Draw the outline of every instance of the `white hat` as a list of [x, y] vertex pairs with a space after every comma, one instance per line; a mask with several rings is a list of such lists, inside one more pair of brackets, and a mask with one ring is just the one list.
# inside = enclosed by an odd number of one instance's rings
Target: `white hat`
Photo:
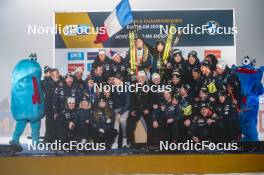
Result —
[[114, 50], [110, 50], [110, 54], [113, 59], [116, 55], [117, 55], [119, 54], [115, 51]]
[[219, 60], [216, 66], [222, 69], [225, 69], [227, 64], [226, 64], [224, 60]]
[[75, 98], [74, 97], [70, 97], [68, 98], [67, 99], [67, 104], [70, 103], [75, 103]]
[[99, 54], [104, 54], [105, 56], [106, 52], [105, 49], [99, 49], [99, 50], [98, 54], [101, 55]]
[[155, 78], [160, 78], [160, 75], [157, 73], [153, 73], [152, 77], [151, 75], [152, 80], [157, 79]]
[[82, 67], [78, 67], [75, 69], [75, 73], [80, 72], [84, 73], [83, 72], [83, 68]]
[[146, 77], [146, 73], [143, 71], [139, 71], [137, 75], [138, 77], [142, 76]]

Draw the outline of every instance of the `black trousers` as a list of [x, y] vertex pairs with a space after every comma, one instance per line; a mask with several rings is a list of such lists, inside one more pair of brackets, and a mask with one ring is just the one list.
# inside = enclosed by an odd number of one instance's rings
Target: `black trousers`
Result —
[[225, 138], [227, 142], [233, 141], [237, 140], [240, 136], [240, 134], [241, 134], [239, 121], [237, 116], [232, 116], [234, 117], [224, 118], [223, 121], [226, 128], [226, 138]]
[[94, 131], [93, 134], [93, 139], [95, 143], [106, 143], [106, 148], [110, 148], [113, 143], [115, 138], [118, 134], [118, 131], [115, 129], [106, 129], [104, 133], [98, 132], [100, 131]]
[[46, 108], [45, 111], [45, 142], [53, 142], [55, 139], [55, 134], [56, 130], [54, 129], [56, 129], [55, 125], [54, 114], [51, 109]]
[[223, 124], [221, 120], [218, 120], [214, 123], [209, 124], [211, 125], [207, 125], [202, 127], [198, 127], [198, 128], [195, 133], [196, 137], [197, 135], [200, 140], [205, 140], [210, 141], [215, 143], [224, 142], [225, 142], [226, 132], [226, 131]]
[[182, 139], [183, 127], [183, 121], [181, 120], [174, 120], [172, 123], [166, 124], [167, 140], [171, 142], [180, 142], [184, 139]]
[[92, 139], [92, 128], [91, 130], [90, 126], [84, 125], [80, 125], [82, 126], [75, 126], [77, 127], [76, 130], [76, 138], [80, 141], [83, 139], [89, 140]]
[[160, 141], [164, 141], [168, 140], [168, 133], [166, 124], [164, 120], [161, 120], [157, 121], [159, 125], [159, 127], [157, 128], [153, 128], [153, 125], [152, 128], [152, 135], [153, 133], [152, 137], [153, 141], [152, 139], [154, 145], [159, 145], [160, 143]]
[[153, 144], [153, 134], [152, 119], [150, 115], [151, 114], [144, 115], [143, 112], [136, 111], [136, 116], [131, 116], [131, 114], [128, 118], [128, 124], [127, 128], [128, 132], [128, 142], [132, 144], [134, 144], [134, 132], [136, 128], [137, 123], [140, 119], [141, 117], [142, 116], [146, 124], [147, 130], [147, 144], [149, 145]]
[[[187, 119], [183, 119], [182, 122], [181, 138], [182, 141], [185, 142], [188, 140], [191, 140], [192, 138], [193, 132], [195, 135], [196, 126], [191, 123], [189, 126], [185, 126], [184, 123], [188, 118]], [[191, 121], [191, 118], [188, 119]]]
[[65, 143], [66, 142], [67, 142], [73, 138], [73, 132], [69, 131], [68, 126], [69, 124], [63, 115], [64, 114], [59, 113], [55, 121], [55, 127], [56, 129], [54, 133], [55, 137], [56, 140], [60, 140]]

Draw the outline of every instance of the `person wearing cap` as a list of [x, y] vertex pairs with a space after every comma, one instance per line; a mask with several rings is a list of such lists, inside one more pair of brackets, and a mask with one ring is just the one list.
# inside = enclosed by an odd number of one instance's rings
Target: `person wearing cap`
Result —
[[160, 85], [161, 83], [161, 76], [157, 73], [153, 73], [151, 77], [151, 79], [152, 83], [156, 85]]
[[61, 81], [62, 77], [58, 69], [54, 68], [50, 70], [50, 75], [54, 83], [55, 82], [59, 82], [60, 79]]
[[235, 102], [239, 107], [241, 99], [240, 101], [241, 96], [240, 83], [238, 78], [235, 74], [231, 72], [231, 70], [225, 62], [224, 60], [219, 60], [217, 64], [216, 65], [216, 79], [220, 87], [222, 87], [227, 90], [228, 90], [229, 94], [233, 96], [233, 102]]
[[195, 115], [199, 115], [200, 111], [200, 105], [201, 103], [205, 103], [209, 104], [212, 110], [214, 111], [217, 105], [217, 102], [215, 101], [211, 101], [210, 99], [210, 95], [207, 88], [208, 87], [202, 86], [200, 90], [199, 89], [198, 97], [194, 98], [193, 103], [193, 114]]
[[193, 94], [194, 99], [195, 98], [199, 96], [199, 92], [203, 84], [201, 83], [203, 83], [202, 74], [200, 68], [201, 67], [194, 67], [192, 70], [192, 79], [190, 83], [191, 88], [192, 86], [193, 92], [192, 90]]
[[67, 101], [67, 100], [69, 97], [74, 98], [76, 106], [77, 104], [78, 106], [80, 98], [82, 94], [82, 92], [79, 88], [78, 89], [76, 84], [74, 84], [74, 78], [72, 74], [69, 73], [65, 75], [63, 80], [59, 82], [54, 91], [54, 94], [52, 98], [52, 108], [54, 113], [53, 117], [53, 121], [54, 119], [56, 124], [57, 123], [60, 122], [56, 120], [59, 118], [61, 118], [62, 114], [62, 111], [64, 111], [66, 107]]
[[150, 46], [149, 44], [145, 43], [148, 48], [150, 52], [153, 57], [152, 59], [150, 71], [152, 73], [150, 74], [157, 73], [161, 75], [161, 77], [163, 77], [164, 71], [165, 62], [163, 62], [164, 46], [164, 42], [160, 40], [158, 40], [155, 45], [154, 47]]
[[66, 101], [67, 102], [66, 105], [65, 109], [62, 111], [60, 116], [56, 119], [58, 124], [56, 129], [58, 134], [58, 139], [62, 141], [62, 143], [68, 142], [72, 141], [77, 140], [77, 135], [75, 127], [76, 127], [76, 116], [77, 118], [76, 111], [76, 107], [75, 98], [73, 97], [68, 97]]
[[111, 91], [104, 91], [103, 94], [108, 104], [109, 108], [111, 108], [113, 110], [114, 109], [114, 105], [113, 94], [112, 95]]
[[46, 77], [50, 77], [50, 73], [52, 69], [53, 68], [48, 67], [50, 66], [45, 66], [44, 69], [44, 79]]
[[127, 56], [126, 55], [127, 60], [131, 61], [130, 54], [130, 52], [134, 52], [135, 56], [136, 64], [135, 62], [138, 71], [142, 71], [149, 72], [149, 71], [151, 67], [151, 62], [153, 58], [152, 57], [151, 53], [148, 48], [144, 41], [141, 37], [137, 37], [136, 39], [135, 37], [135, 46], [133, 51], [129, 48]]
[[207, 60], [203, 60], [201, 64], [201, 71], [203, 75], [203, 79], [202, 84], [208, 88], [208, 91], [210, 95], [211, 100], [214, 101], [217, 97], [218, 90], [220, 89], [220, 85], [219, 85], [217, 80], [216, 79], [213, 75], [213, 73], [211, 69], [212, 68], [212, 64]]
[[53, 89], [52, 90], [53, 95], [52, 93], [53, 96], [54, 92], [54, 91], [57, 86], [62, 82], [63, 82], [63, 78], [60, 73], [58, 69], [54, 68], [50, 70], [50, 76], [52, 80]]
[[44, 77], [41, 83], [44, 94], [45, 106], [45, 128], [46, 126], [45, 133], [45, 137], [44, 141], [47, 142], [51, 142], [53, 137], [52, 135], [53, 131], [52, 130], [53, 120], [52, 105], [51, 101], [53, 94], [55, 84], [52, 79], [51, 76], [51, 70], [53, 69], [48, 66], [45, 66], [44, 69]]
[[192, 139], [194, 142], [209, 141], [215, 142], [218, 139], [216, 138], [220, 135], [217, 135], [217, 128], [216, 126], [217, 116], [211, 109], [209, 104], [205, 102], [200, 104], [200, 114], [193, 119], [191, 124], [192, 128], [192, 133], [191, 131]]
[[187, 80], [190, 84], [192, 81], [192, 71], [194, 68], [198, 68], [199, 70], [200, 66], [200, 62], [197, 56], [197, 52], [195, 51], [191, 51], [188, 53], [187, 66], [187, 71], [188, 71], [187, 75], [187, 79], [189, 80]]
[[[160, 109], [161, 113], [160, 114], [162, 118], [161, 122], [159, 119], [158, 127], [160, 124], [162, 127], [162, 123], [163, 123], [166, 134], [164, 139], [170, 142], [181, 142], [182, 140], [182, 135], [183, 121], [183, 117], [180, 106], [179, 105], [178, 100], [174, 97], [172, 95], [169, 91], [164, 91], [163, 96], [164, 101], [161, 105]], [[155, 127], [157, 120], [154, 119], [153, 126]]]
[[92, 125], [93, 113], [91, 108], [91, 104], [89, 99], [88, 96], [84, 95], [83, 95], [80, 102], [79, 107], [77, 110], [76, 115], [76, 119], [73, 121], [76, 127], [77, 137], [78, 137], [77, 139], [83, 143], [90, 142], [92, 139], [92, 134], [93, 136], [92, 129]]
[[82, 94], [88, 97], [89, 98], [89, 102], [93, 105], [96, 103], [97, 103], [98, 96], [96, 92], [94, 79], [93, 78], [92, 76], [88, 76], [86, 80], [85, 81], [85, 86]]
[[200, 62], [197, 56], [197, 52], [193, 50], [189, 52], [188, 55], [188, 64], [190, 68], [190, 70], [195, 67], [200, 67]]
[[74, 80], [74, 84], [78, 87], [77, 88], [81, 90], [82, 89], [83, 89], [85, 84], [83, 80], [83, 73], [84, 71], [82, 67], [79, 67], [75, 69], [74, 74], [74, 78], [73, 76]]
[[205, 56], [207, 57], [204, 58], [204, 60], [208, 60], [210, 62], [211, 66], [211, 71], [214, 72], [216, 71], [216, 65], [218, 62], [218, 61], [217, 57], [213, 54], [209, 54]]
[[119, 54], [115, 51], [114, 50], [110, 50], [110, 53], [113, 61], [112, 62], [111, 67], [113, 71], [113, 75], [111, 76], [115, 76], [117, 75], [121, 76], [124, 81], [129, 81], [129, 70], [128, 72], [129, 65], [129, 61], [120, 56], [120, 54]]
[[216, 110], [215, 110], [217, 115], [222, 119], [226, 129], [225, 142], [238, 141], [241, 136], [240, 129], [238, 114], [238, 112], [236, 108], [236, 106], [232, 101], [228, 94], [227, 90], [220, 90], [218, 94], [218, 98]]
[[159, 141], [163, 140], [165, 134], [165, 130], [164, 128], [165, 126], [161, 116], [160, 107], [163, 101], [163, 93], [165, 90], [166, 89], [161, 87], [163, 87], [163, 84], [161, 82], [161, 76], [157, 73], [153, 73], [151, 77], [151, 81], [150, 85], [153, 86], [155, 86], [157, 91], [151, 91], [150, 94], [150, 99], [151, 105], [150, 116], [152, 119], [152, 128], [151, 138], [152, 136], [151, 143], [149, 144], [158, 145], [159, 143]]
[[153, 60], [152, 64], [151, 73], [155, 73], [153, 72], [159, 73], [162, 77], [163, 75], [166, 62], [164, 62], [162, 61], [164, 52], [164, 43], [161, 41], [157, 41], [157, 43], [156, 43], [154, 51], [152, 53], [153, 56]]
[[113, 75], [113, 71], [111, 66], [113, 61], [107, 56], [106, 55], [106, 50], [104, 49], [100, 49], [98, 53], [98, 55], [95, 60], [92, 64], [92, 69], [91, 71], [93, 76], [93, 74], [95, 69], [100, 66], [101, 67], [103, 68], [103, 75], [102, 75], [107, 82], [108, 78], [112, 76]]
[[82, 95], [82, 90], [84, 89], [79, 87], [81, 86], [78, 86], [78, 85], [74, 83], [74, 76], [71, 74], [66, 74], [64, 78], [65, 84], [65, 96], [68, 97], [70, 96], [75, 98], [77, 106], [78, 104], [79, 106], [79, 102]]
[[[79, 103], [80, 98], [82, 94], [82, 93], [81, 89], [78, 88], [76, 84], [74, 84], [74, 76], [71, 74], [69, 73], [64, 76], [64, 82], [59, 85], [55, 90], [55, 93], [53, 97], [53, 103], [57, 104], [58, 107], [59, 105], [63, 106], [59, 109], [63, 109], [63, 107], [66, 103], [66, 99], [69, 97], [71, 97], [75, 98], [77, 106]], [[55, 111], [57, 111], [56, 109]]]
[[[119, 134], [120, 133], [119, 128], [121, 128], [122, 136], [123, 136], [122, 141], [121, 139], [122, 145], [120, 145], [124, 148], [129, 147], [127, 135], [127, 121], [129, 113], [130, 103], [130, 92], [128, 91], [123, 90], [122, 92], [117, 91], [115, 88], [112, 94], [113, 103], [113, 107], [115, 115], [114, 128], [118, 131], [118, 135], [116, 136], [111, 148], [113, 149], [117, 149], [118, 148]], [[123, 82], [122, 78], [114, 77], [113, 82], [112, 82], [114, 86], [120, 86], [127, 87], [127, 85]]]
[[189, 84], [183, 84], [181, 88], [180, 87], [179, 96], [180, 94], [179, 101], [179, 105], [180, 105], [183, 117], [183, 130], [182, 134], [183, 140], [187, 140], [190, 139], [191, 127], [191, 125], [190, 125], [193, 118], [193, 114], [194, 108], [192, 99], [191, 94], [191, 88]]
[[107, 79], [103, 76], [104, 74], [104, 70], [103, 66], [97, 65], [99, 66], [94, 67], [92, 74], [91, 72], [91, 77], [96, 84], [99, 85], [108, 81], [108, 79]]
[[115, 121], [114, 117], [114, 113], [109, 107], [104, 96], [102, 95], [101, 95], [98, 100], [98, 102], [94, 108], [93, 111], [94, 115], [93, 116], [93, 120], [91, 121], [93, 132], [93, 141], [96, 143], [104, 143], [106, 144], [106, 148], [111, 148], [112, 145], [115, 139], [116, 135], [118, 135], [118, 131], [114, 128], [114, 121]]
[[156, 73], [153, 73], [151, 76], [151, 84], [157, 85], [161, 85], [162, 83], [161, 82], [161, 78], [160, 74]]
[[178, 49], [174, 49], [172, 53], [172, 57], [167, 65], [167, 69], [169, 70], [170, 74], [170, 76], [172, 72], [176, 70], [178, 70], [182, 77], [183, 83], [185, 83], [187, 79], [186, 80], [187, 73], [186, 75], [187, 71], [187, 64], [185, 59], [183, 58], [182, 51]]
[[[154, 47], [145, 42], [145, 44], [149, 49], [152, 56], [153, 56], [151, 64], [151, 71], [150, 69], [151, 74], [156, 73], [158, 73], [161, 77], [162, 81], [167, 81], [171, 78], [170, 73], [166, 68], [168, 63], [169, 57], [167, 60], [163, 60], [164, 56], [165, 45], [164, 41], [161, 40], [163, 39], [158, 39]], [[173, 41], [169, 49], [169, 54], [171, 53], [174, 47], [178, 44], [182, 32], [181, 30], [177, 31], [177, 32], [175, 40]]]
[[48, 88], [52, 82], [51, 75], [51, 70], [52, 70], [49, 66], [45, 66], [44, 69], [44, 77], [41, 83], [44, 93], [45, 94], [46, 94], [48, 93], [48, 89], [50, 88]]
[[174, 71], [172, 74], [171, 85], [172, 91], [172, 95], [177, 98], [180, 96], [179, 93], [180, 89], [182, 85], [182, 79], [181, 75], [179, 71]]
[[204, 76], [208, 76], [212, 74], [211, 68], [212, 66], [210, 61], [204, 59], [201, 63], [201, 68], [200, 68], [202, 73]]
[[[142, 117], [147, 127], [147, 144], [152, 142], [151, 141], [151, 137], [152, 121], [150, 115], [150, 111], [152, 107], [151, 104], [152, 104], [150, 96], [150, 91], [146, 90], [146, 91], [142, 88], [138, 88], [138, 89], [131, 93], [131, 120], [129, 136], [130, 142], [134, 143], [133, 142], [134, 135], [133, 135], [136, 128], [137, 123], [140, 119]], [[134, 83], [139, 87], [148, 86], [149, 84], [147, 81], [147, 77], [145, 72], [143, 71], [139, 71], [137, 77], [137, 81]]]
[[220, 142], [222, 143], [227, 141], [226, 137], [227, 135], [227, 130], [223, 120], [223, 116], [219, 116], [212, 107], [210, 103], [206, 102], [201, 102], [200, 105], [200, 115], [197, 116], [193, 122], [194, 124], [195, 122], [196, 129], [197, 130], [193, 132], [197, 138], [193, 137], [194, 141], [208, 140], [209, 141], [217, 143]]
[[55, 89], [60, 86], [59, 85], [63, 83], [63, 81], [58, 69], [49, 69], [49, 67], [46, 67], [46, 71], [50, 70], [50, 78], [45, 78], [42, 84], [44, 92], [45, 100], [45, 117], [46, 115], [45, 124], [46, 129], [45, 132], [45, 136], [44, 141], [48, 143], [48, 142], [52, 142], [56, 138], [55, 134], [56, 124], [54, 120], [53, 100], [53, 98], [55, 93]]

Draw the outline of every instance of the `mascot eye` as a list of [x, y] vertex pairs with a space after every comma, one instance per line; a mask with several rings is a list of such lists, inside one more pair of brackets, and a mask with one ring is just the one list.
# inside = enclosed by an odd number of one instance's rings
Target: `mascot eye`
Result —
[[249, 65], [251, 61], [250, 60], [249, 58], [243, 58], [242, 63], [242, 65]]

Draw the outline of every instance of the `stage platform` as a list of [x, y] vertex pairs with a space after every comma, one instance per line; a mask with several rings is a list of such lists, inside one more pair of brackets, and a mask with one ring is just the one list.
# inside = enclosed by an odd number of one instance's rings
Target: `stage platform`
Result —
[[209, 155], [203, 154], [197, 155], [125, 155], [103, 156], [97, 156], [93, 155], [89, 156], [49, 156], [41, 157], [37, 156], [25, 157], [0, 157], [0, 164], [1, 174], [6, 175], [28, 175], [32, 174], [37, 175], [66, 175], [70, 174], [79, 175], [86, 175], [90, 174], [94, 175], [99, 174], [130, 174], [134, 173], [139, 174], [148, 174], [187, 173], [227, 173], [264, 172], [264, 154], [211, 154]]
[[147, 150], [144, 148], [130, 148], [128, 149], [111, 150], [98, 152], [60, 152], [44, 151], [32, 152], [24, 151], [13, 155], [3, 154], [0, 157], [0, 172], [4, 175], [45, 175], [79, 175], [114, 174], [170, 174], [193, 173], [235, 173], [258, 172], [264, 172], [264, 153], [261, 149], [260, 151], [254, 150], [254, 152], [246, 151], [240, 153], [236, 152], [232, 152], [226, 153], [213, 151], [201, 152], [174, 152], [176, 153], [167, 152], [159, 153], [154, 150]]

